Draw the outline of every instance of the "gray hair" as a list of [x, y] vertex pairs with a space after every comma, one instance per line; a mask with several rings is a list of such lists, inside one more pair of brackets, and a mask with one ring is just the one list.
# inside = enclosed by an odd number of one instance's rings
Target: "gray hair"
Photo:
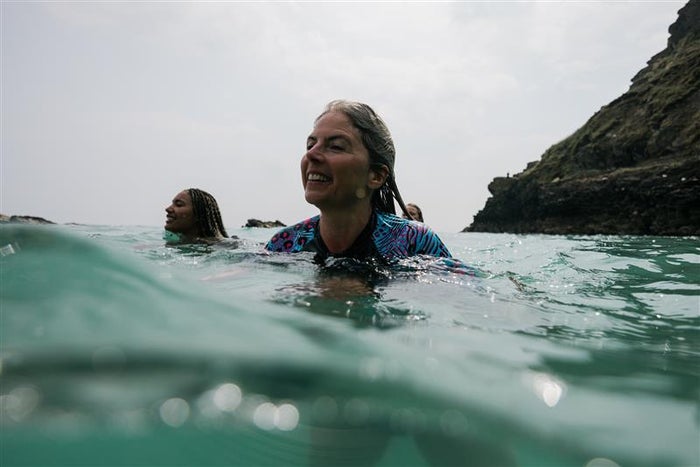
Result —
[[326, 114], [332, 111], [339, 111], [346, 115], [354, 126], [360, 132], [363, 143], [369, 154], [370, 167], [387, 166], [389, 174], [385, 182], [372, 196], [372, 206], [380, 211], [395, 214], [394, 198], [396, 200], [404, 213], [409, 214], [396, 185], [394, 169], [395, 159], [395, 147], [388, 127], [378, 114], [369, 106], [363, 103], [341, 99], [329, 102], [322, 113], [317, 117], [316, 122]]

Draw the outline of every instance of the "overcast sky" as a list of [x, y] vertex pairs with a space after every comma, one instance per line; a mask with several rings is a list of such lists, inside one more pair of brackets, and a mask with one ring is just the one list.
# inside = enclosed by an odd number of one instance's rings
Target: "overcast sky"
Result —
[[299, 164], [313, 121], [328, 101], [340, 97], [368, 102], [387, 122], [397, 147], [396, 176], [404, 200], [419, 204], [429, 225], [439, 232], [459, 231], [470, 224], [489, 196], [487, 185], [494, 177], [521, 172], [528, 162], [538, 160], [544, 151], [582, 126], [596, 111], [629, 89], [630, 79], [667, 45], [668, 30], [685, 1], [339, 3], [321, 2], [14, 2], [2, 0], [2, 96], [1, 213], [40, 216], [61, 223], [163, 226], [164, 209], [175, 194], [186, 187], [204, 188], [218, 200], [227, 229], [241, 227], [250, 217], [292, 223], [318, 213], [304, 201]]

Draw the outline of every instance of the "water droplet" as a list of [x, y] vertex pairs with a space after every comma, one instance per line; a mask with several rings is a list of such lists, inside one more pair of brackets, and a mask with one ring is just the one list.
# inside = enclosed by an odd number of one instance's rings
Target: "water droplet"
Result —
[[275, 413], [275, 426], [282, 431], [289, 431], [293, 430], [297, 427], [300, 417], [298, 409], [293, 404], [285, 403], [278, 407]]
[[253, 421], [260, 429], [267, 430], [272, 430], [275, 426], [276, 406], [270, 402], [264, 402], [257, 407], [254, 412], [253, 417]]
[[20, 422], [29, 416], [36, 408], [39, 404], [41, 399], [41, 394], [37, 389], [31, 386], [21, 386], [12, 390], [9, 394], [0, 396], [0, 405], [1, 413], [7, 414], [9, 418], [16, 422]]
[[238, 386], [232, 383], [226, 383], [219, 386], [215, 391], [213, 397], [213, 401], [218, 409], [225, 412], [233, 412], [240, 405], [242, 398], [242, 391]]
[[560, 401], [565, 392], [566, 387], [564, 383], [558, 380], [552, 376], [547, 374], [534, 374], [532, 382], [532, 388], [536, 395], [549, 407], [555, 407]]
[[171, 398], [163, 403], [160, 408], [160, 415], [163, 422], [172, 427], [179, 427], [185, 423], [189, 417], [190, 413], [190, 408], [188, 402], [180, 398]]

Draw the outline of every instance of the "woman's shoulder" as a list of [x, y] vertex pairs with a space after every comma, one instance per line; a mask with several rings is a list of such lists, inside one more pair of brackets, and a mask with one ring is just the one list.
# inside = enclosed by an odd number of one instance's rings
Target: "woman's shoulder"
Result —
[[377, 224], [375, 232], [375, 237], [379, 244], [391, 250], [395, 256], [406, 256], [423, 254], [441, 257], [451, 257], [450, 252], [436, 233], [427, 225], [417, 221], [405, 219], [396, 215], [377, 212]]
[[377, 212], [377, 225], [383, 224], [393, 230], [398, 230], [411, 231], [417, 233], [425, 233], [429, 232], [434, 234], [430, 227], [424, 223], [413, 220], [406, 219], [397, 215], [383, 212]]
[[320, 216], [317, 215], [294, 224], [283, 228], [275, 233], [265, 246], [266, 250], [280, 252], [287, 252], [296, 251], [304, 245], [308, 240], [314, 236], [319, 220]]

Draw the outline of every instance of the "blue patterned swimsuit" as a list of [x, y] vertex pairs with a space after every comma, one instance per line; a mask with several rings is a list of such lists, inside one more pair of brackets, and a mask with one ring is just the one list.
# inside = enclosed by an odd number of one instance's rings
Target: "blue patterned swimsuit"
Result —
[[440, 257], [451, 258], [450, 252], [437, 235], [427, 226], [421, 223], [404, 219], [395, 215], [374, 211], [371, 220], [349, 249], [339, 254], [333, 254], [329, 252], [320, 235], [319, 224], [320, 216], [313, 217], [283, 229], [276, 233], [266, 245], [266, 249], [273, 252], [294, 253], [304, 251], [316, 252], [318, 258], [324, 259], [329, 256], [344, 257], [359, 259], [373, 257], [389, 262], [395, 259], [417, 255], [426, 255]]

